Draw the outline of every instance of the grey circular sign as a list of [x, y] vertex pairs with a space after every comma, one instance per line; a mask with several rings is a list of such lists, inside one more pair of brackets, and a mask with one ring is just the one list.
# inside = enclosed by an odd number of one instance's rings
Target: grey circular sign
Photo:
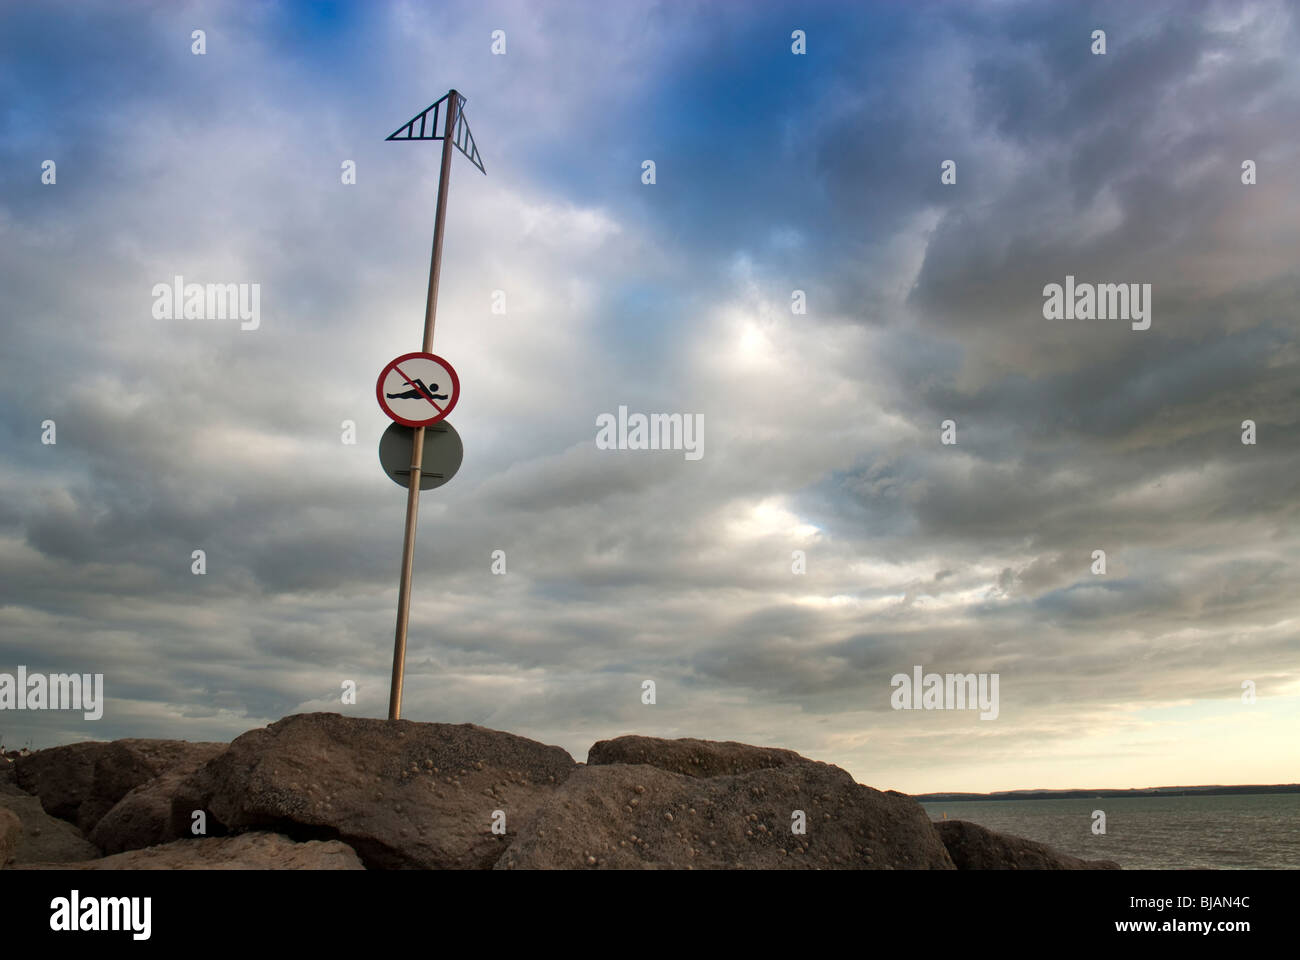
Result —
[[[423, 447], [420, 490], [429, 490], [445, 484], [459, 471], [463, 457], [463, 444], [457, 432], [445, 419], [424, 428], [425, 435]], [[379, 457], [382, 468], [393, 481], [404, 487], [409, 487], [410, 468], [415, 428], [394, 422], [386, 429], [379, 442]]]

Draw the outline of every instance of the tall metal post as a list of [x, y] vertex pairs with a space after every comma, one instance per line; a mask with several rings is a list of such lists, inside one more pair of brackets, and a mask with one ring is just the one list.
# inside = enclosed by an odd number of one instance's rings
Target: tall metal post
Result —
[[[418, 427], [414, 429], [404, 536], [388, 719], [399, 720], [401, 709], [414, 551], [418, 511], [425, 428]], [[459, 95], [453, 88], [448, 95], [431, 259], [423, 336], [422, 352], [431, 353], [440, 275], [446, 208]]]

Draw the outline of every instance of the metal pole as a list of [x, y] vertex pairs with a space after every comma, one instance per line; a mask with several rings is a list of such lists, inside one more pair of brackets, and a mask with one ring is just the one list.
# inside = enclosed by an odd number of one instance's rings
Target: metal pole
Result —
[[[419, 427], [414, 430], [405, 525], [392, 675], [388, 716], [390, 720], [399, 719], [401, 710], [414, 550], [417, 522], [425, 428]], [[431, 352], [440, 274], [447, 199], [459, 95], [453, 88], [448, 94], [428, 289], [422, 351]]]
[[433, 338], [446, 211], [447, 198], [453, 151], [455, 126], [458, 114], [458, 92], [452, 88], [448, 95], [448, 105], [444, 135], [433, 239], [433, 249], [430, 269], [424, 326], [423, 351], [430, 352]]

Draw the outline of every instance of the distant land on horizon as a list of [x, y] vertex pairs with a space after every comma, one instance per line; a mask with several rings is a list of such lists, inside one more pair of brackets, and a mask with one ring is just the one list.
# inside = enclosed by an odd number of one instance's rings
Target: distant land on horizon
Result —
[[1110, 789], [1026, 789], [988, 793], [969, 793], [961, 792], [916, 794], [911, 797], [919, 802], [946, 801], [981, 801], [1043, 799], [1067, 799], [1168, 796], [1193, 796], [1300, 793], [1300, 783], [1265, 785], [1229, 785], [1167, 786], [1144, 788]]

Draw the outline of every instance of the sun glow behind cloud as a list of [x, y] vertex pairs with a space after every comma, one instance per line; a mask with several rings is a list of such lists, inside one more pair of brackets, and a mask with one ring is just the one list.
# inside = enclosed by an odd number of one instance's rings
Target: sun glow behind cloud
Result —
[[[788, 8], [378, 4], [304, 32], [302, 7], [211, 3], [207, 59], [188, 55], [189, 7], [141, 12], [94, 3], [8, 7], [3, 27], [2, 193], [5, 376], [0, 383], [0, 662], [106, 671], [111, 708], [96, 736], [229, 736], [307, 705], [324, 709], [342, 677], [358, 680], [362, 714], [383, 715], [404, 499], [378, 468], [374, 377], [384, 361], [418, 345], [437, 171], [437, 150], [382, 138], [450, 85], [462, 87], [488, 176], [456, 157], [435, 350], [457, 363], [465, 393], [454, 417], [467, 451], [461, 475], [422, 502], [407, 709], [417, 719], [487, 722], [584, 753], [592, 740], [643, 724], [638, 677], [661, 677], [656, 732], [780, 743], [844, 766], [875, 786], [926, 790], [1291, 778], [1296, 578], [1294, 264], [1300, 210], [1287, 172], [1299, 164], [1290, 109], [1300, 88], [1294, 13], [1277, 3], [1189, 12], [1177, 4], [1083, 6], [1122, 38], [1104, 64], [1070, 56], [1076, 28], [1032, 5], [974, 7], [959, 19], [925, 5], [838, 6], [807, 14], [817, 55], [798, 62], [770, 40], [787, 32]], [[1001, 671], [1006, 705], [998, 722], [890, 711], [889, 676], [914, 665]], [[1154, 282], [1153, 331], [1042, 322], [1039, 290], [1066, 276]], [[192, 281], [262, 282], [264, 326], [153, 320], [148, 291], [179, 273]], [[706, 455], [595, 449], [594, 418], [620, 406], [704, 416]], [[85, 736], [62, 719], [28, 718], [38, 743]], [[510, 56], [492, 58], [482, 33], [487, 18], [511, 32]], [[57, 187], [32, 175], [46, 155], [60, 159]], [[1237, 182], [1246, 155], [1267, 174], [1251, 189]], [[58, 420], [58, 445], [42, 446], [32, 425]], [[1237, 424], [1258, 419], [1261, 444], [1242, 447]], [[958, 185], [938, 184], [938, 162], [952, 154]], [[1241, 680], [1258, 681], [1259, 703], [1240, 704]], [[202, 547], [210, 572], [190, 574], [190, 551]], [[341, 160], [357, 161], [357, 184], [339, 183]], [[1104, 579], [1088, 569], [1097, 547], [1110, 558]], [[957, 445], [937, 442], [946, 418], [957, 421]], [[654, 187], [638, 179], [646, 158], [659, 163]], [[499, 548], [509, 573], [489, 572]]]

